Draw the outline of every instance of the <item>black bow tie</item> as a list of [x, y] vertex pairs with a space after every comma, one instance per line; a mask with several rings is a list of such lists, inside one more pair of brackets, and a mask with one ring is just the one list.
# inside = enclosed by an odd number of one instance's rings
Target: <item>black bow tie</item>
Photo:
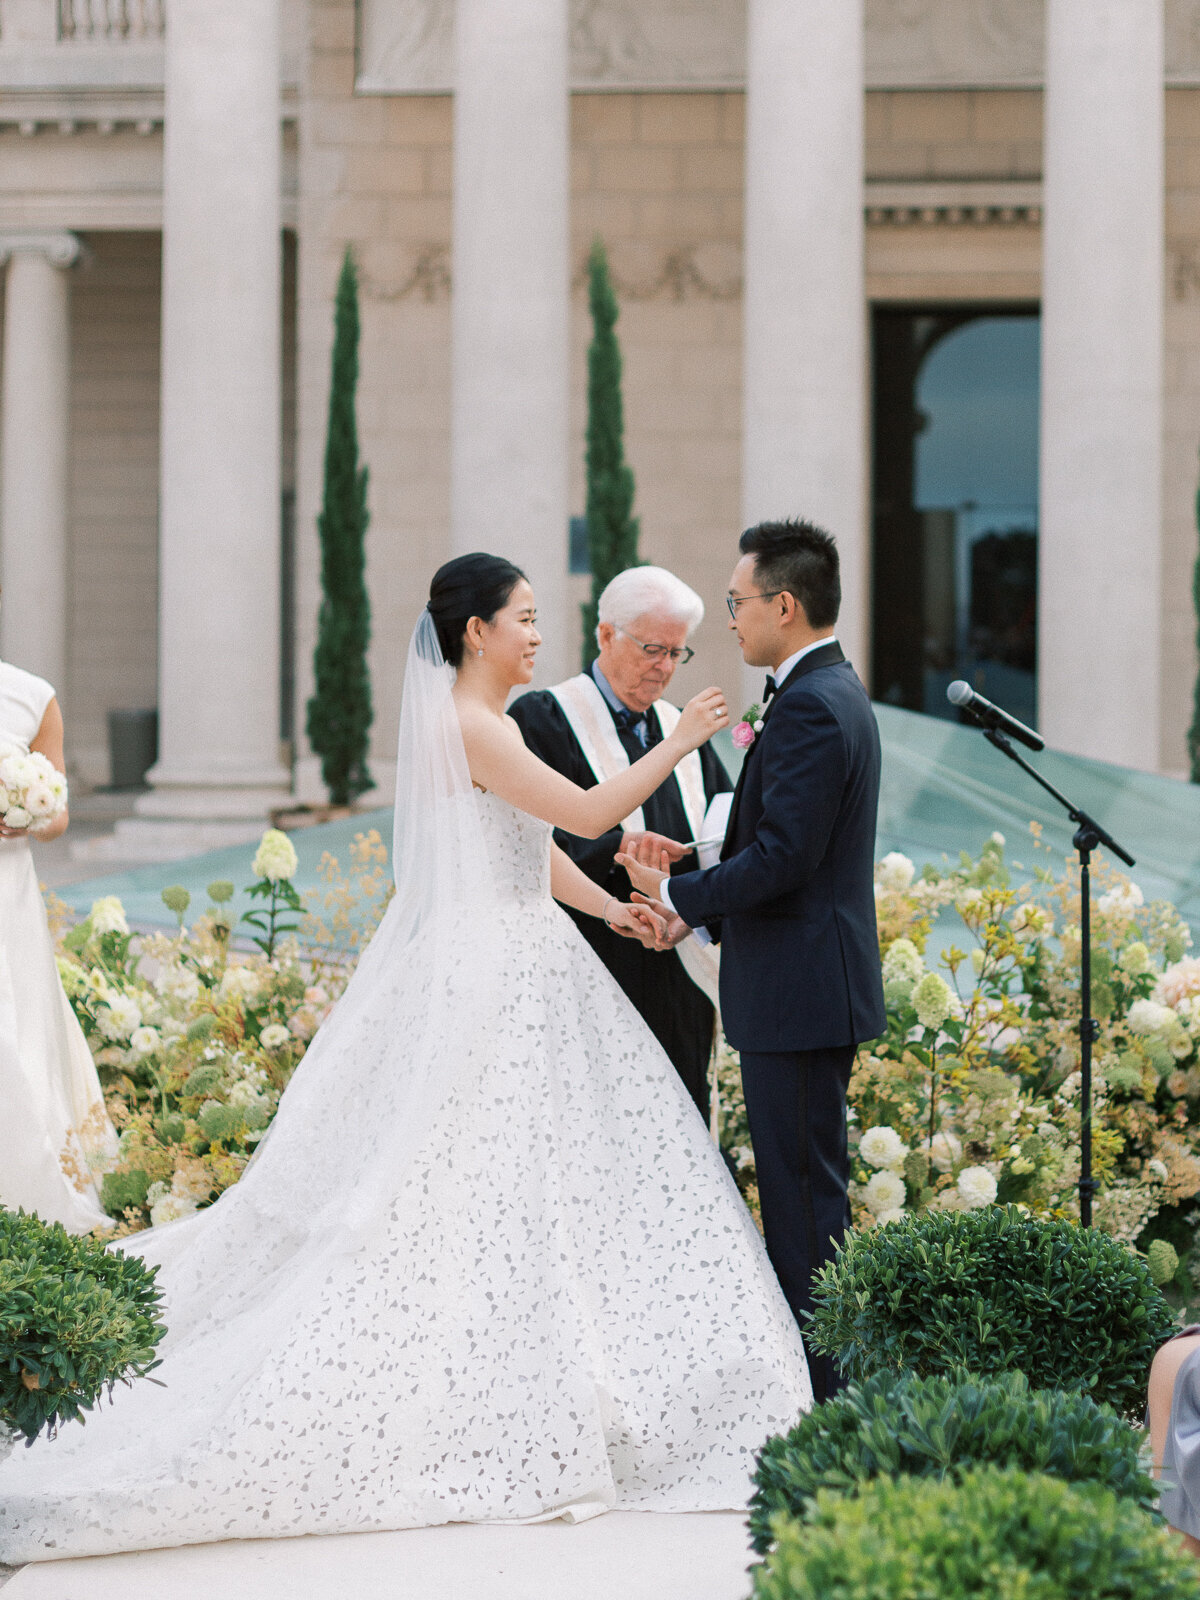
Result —
[[637, 712], [625, 707], [614, 712], [619, 729], [635, 732], [641, 727], [646, 726], [647, 722], [646, 714]]
[[764, 704], [772, 698], [777, 693], [777, 687], [775, 679], [772, 675], [768, 675], [765, 680], [764, 693]]

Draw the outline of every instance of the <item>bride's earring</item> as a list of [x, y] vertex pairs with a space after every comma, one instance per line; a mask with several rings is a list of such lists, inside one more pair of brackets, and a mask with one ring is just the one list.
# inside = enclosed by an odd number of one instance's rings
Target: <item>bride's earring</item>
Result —
[[477, 652], [477, 657], [483, 657], [484, 651], [481, 647]]

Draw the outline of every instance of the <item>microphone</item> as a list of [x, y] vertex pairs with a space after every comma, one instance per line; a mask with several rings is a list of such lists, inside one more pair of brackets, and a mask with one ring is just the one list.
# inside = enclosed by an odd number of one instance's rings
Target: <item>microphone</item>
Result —
[[1043, 738], [1005, 711], [974, 691], [968, 683], [957, 679], [949, 685], [946, 692], [948, 701], [965, 712], [980, 726], [1007, 734], [1034, 751], [1042, 751], [1045, 746]]

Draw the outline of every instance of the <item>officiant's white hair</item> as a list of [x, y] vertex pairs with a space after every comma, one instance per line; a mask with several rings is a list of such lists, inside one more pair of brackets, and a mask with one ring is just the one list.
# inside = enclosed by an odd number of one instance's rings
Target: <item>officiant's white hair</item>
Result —
[[652, 613], [668, 616], [673, 620], [686, 623], [689, 635], [701, 624], [706, 609], [699, 595], [670, 571], [656, 566], [636, 566], [619, 573], [603, 590], [598, 600], [598, 622], [628, 629], [639, 617]]

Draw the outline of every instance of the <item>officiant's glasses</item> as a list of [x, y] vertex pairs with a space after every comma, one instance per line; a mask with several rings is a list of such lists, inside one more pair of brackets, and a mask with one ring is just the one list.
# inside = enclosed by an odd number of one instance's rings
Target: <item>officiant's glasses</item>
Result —
[[786, 591], [774, 591], [766, 593], [736, 597], [727, 595], [726, 602], [731, 616], [736, 623], [739, 606], [749, 600], [773, 598]]
[[659, 663], [669, 659], [672, 665], [687, 664], [693, 657], [695, 653], [690, 647], [672, 648], [662, 645], [644, 643], [619, 626], [615, 626], [615, 631], [621, 634], [635, 644], [649, 661]]

